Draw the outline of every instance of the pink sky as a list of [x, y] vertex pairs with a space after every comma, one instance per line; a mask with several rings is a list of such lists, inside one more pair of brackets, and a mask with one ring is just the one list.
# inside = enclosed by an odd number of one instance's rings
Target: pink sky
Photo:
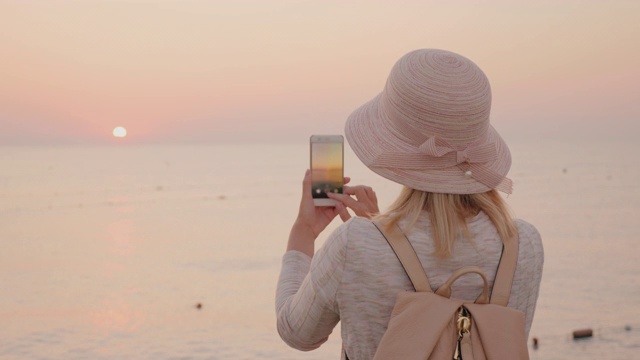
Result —
[[393, 62], [410, 50], [429, 47], [448, 49], [467, 56], [483, 68], [491, 80], [494, 97], [492, 122], [503, 132], [529, 137], [604, 134], [611, 138], [636, 136], [640, 114], [640, 1], [490, 1], [300, 1], [268, 0], [244, 1], [42, 1], [0, 0], [0, 144], [99, 143], [115, 142], [110, 131], [118, 125], [128, 128], [127, 142], [190, 142], [255, 141], [266, 137], [274, 141], [306, 142], [310, 133], [341, 133], [348, 113], [381, 91]]

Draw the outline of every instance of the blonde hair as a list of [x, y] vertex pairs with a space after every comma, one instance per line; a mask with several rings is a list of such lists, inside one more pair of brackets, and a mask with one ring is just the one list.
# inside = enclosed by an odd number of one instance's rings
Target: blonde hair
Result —
[[434, 193], [403, 187], [399, 196], [385, 213], [376, 217], [385, 222], [387, 228], [393, 227], [402, 219], [409, 219], [408, 227], [403, 231], [409, 231], [423, 214], [423, 210], [427, 211], [432, 225], [436, 256], [443, 258], [451, 256], [454, 242], [460, 231], [470, 240], [471, 236], [466, 220], [481, 211], [487, 215], [495, 227], [503, 243], [516, 237], [518, 230], [506, 204], [496, 190], [475, 194], [454, 194]]

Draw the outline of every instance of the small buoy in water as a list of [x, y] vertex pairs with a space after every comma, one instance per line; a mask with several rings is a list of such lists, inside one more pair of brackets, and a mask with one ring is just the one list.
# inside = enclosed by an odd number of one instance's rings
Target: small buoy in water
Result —
[[197, 303], [195, 307], [198, 309], [202, 309], [202, 304], [201, 303]]
[[573, 338], [576, 339], [592, 337], [593, 336], [593, 332], [592, 329], [579, 329], [581, 330], [577, 330], [573, 331]]
[[539, 344], [538, 339], [539, 338], [534, 337], [532, 340], [534, 350], [535, 349], [537, 349]]

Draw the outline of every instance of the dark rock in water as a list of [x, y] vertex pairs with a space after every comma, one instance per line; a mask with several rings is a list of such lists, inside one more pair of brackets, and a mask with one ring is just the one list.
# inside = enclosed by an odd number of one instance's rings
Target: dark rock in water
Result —
[[573, 333], [573, 338], [575, 339], [588, 338], [593, 336], [593, 332], [592, 329], [581, 329], [579, 330], [575, 330]]

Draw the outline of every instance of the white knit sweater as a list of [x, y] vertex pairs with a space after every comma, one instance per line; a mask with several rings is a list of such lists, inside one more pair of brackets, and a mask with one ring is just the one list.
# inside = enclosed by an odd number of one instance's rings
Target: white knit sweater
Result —
[[[277, 329], [282, 339], [292, 347], [302, 350], [312, 350], [324, 343], [337, 323], [341, 321], [342, 339], [345, 350], [351, 359], [371, 359], [385, 330], [398, 292], [403, 290], [412, 291], [413, 287], [397, 258], [382, 235], [369, 220], [362, 218], [353, 218], [336, 229], [312, 259], [298, 251], [285, 252], [276, 295]], [[433, 256], [434, 248], [428, 215], [423, 216], [407, 236], [418, 254], [434, 290], [444, 283], [455, 270], [463, 266], [474, 265], [483, 269], [492, 287], [502, 248], [502, 244], [495, 228], [483, 212], [467, 222], [473, 239], [469, 241], [462, 236], [454, 242], [453, 257], [440, 259]], [[521, 220], [516, 220], [519, 231], [519, 256], [508, 306], [519, 310], [525, 313], [527, 337], [533, 318], [541, 279], [543, 262], [543, 248], [539, 233], [533, 226]], [[456, 281], [452, 287], [452, 298], [474, 300], [481, 292], [482, 282], [478, 276], [464, 276]]]

